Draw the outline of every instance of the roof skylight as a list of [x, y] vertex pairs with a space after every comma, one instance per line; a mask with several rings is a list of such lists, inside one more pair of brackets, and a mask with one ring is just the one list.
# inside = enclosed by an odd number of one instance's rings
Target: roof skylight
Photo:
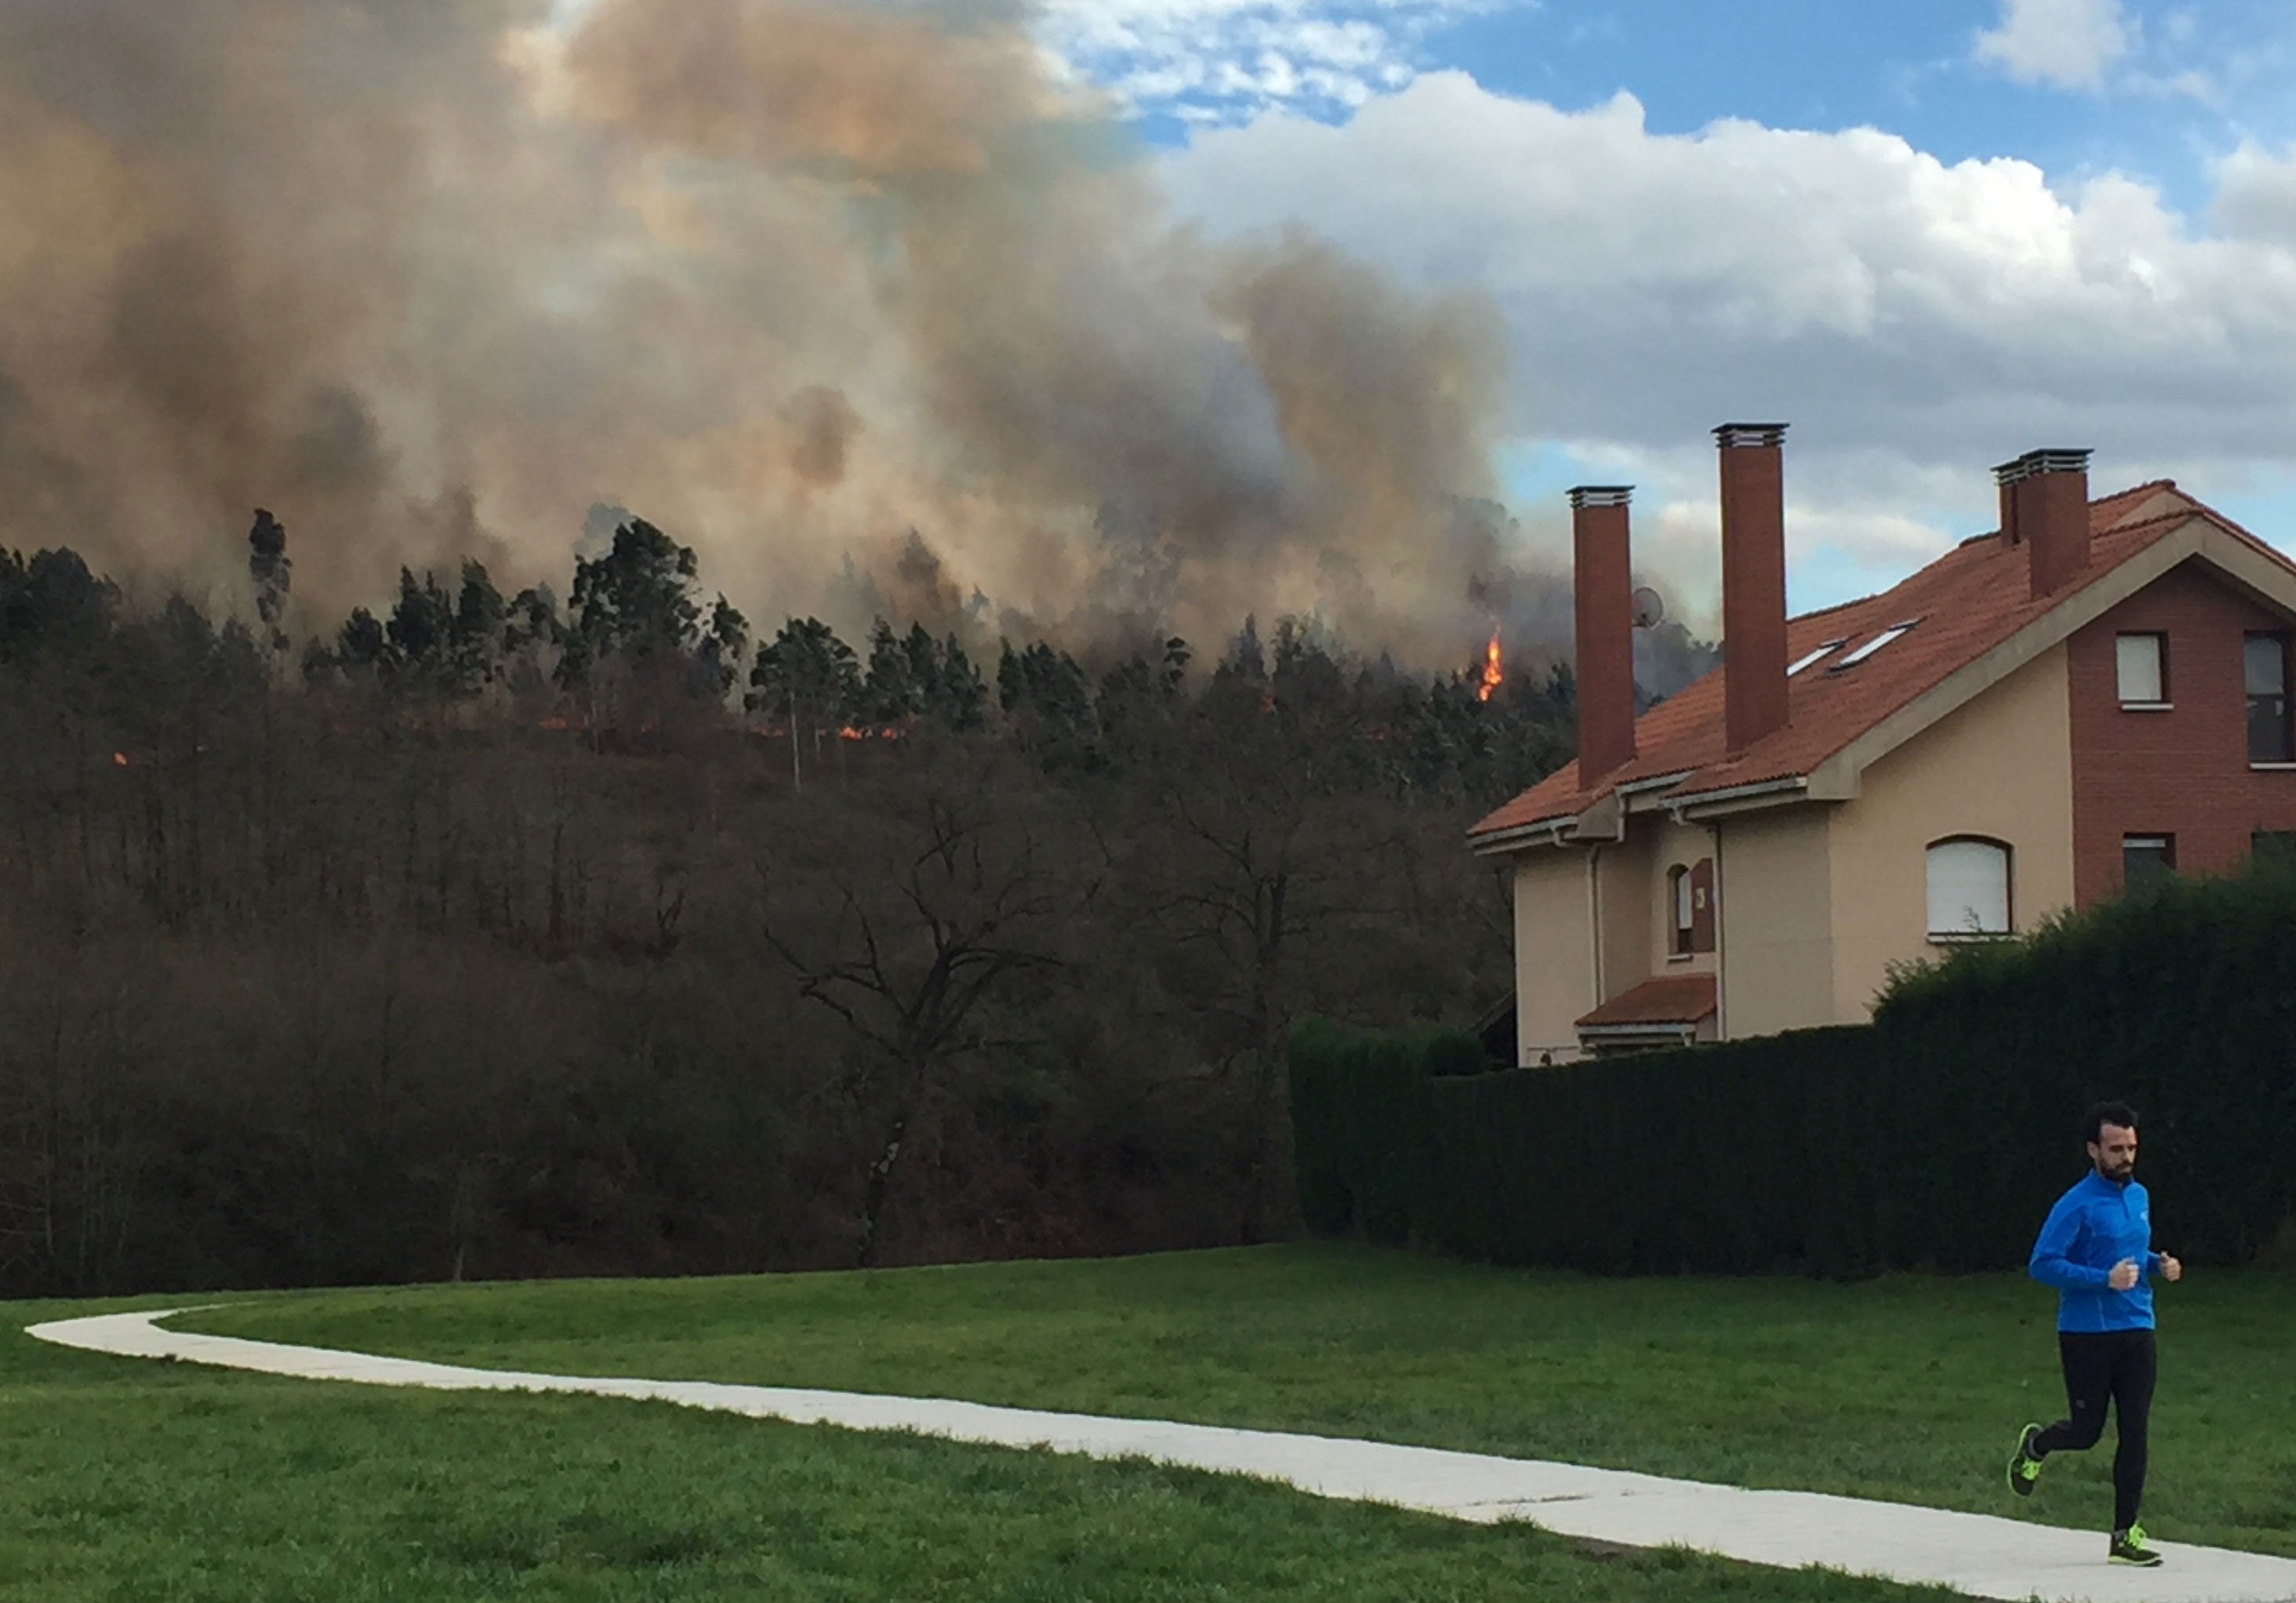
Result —
[[1792, 677], [1799, 674], [1848, 643], [1846, 639], [1834, 639], [1824, 643], [1793, 662], [1788, 669], [1788, 676]]
[[1839, 671], [1857, 665], [1873, 655], [1915, 627], [1922, 620], [1915, 619], [1900, 622], [1890, 627], [1833, 664], [1829, 671]]

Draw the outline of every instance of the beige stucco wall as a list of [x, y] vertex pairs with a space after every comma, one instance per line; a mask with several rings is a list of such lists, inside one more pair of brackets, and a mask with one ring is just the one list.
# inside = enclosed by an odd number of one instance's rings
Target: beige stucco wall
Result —
[[[1674, 961], [1666, 949], [1672, 920], [1666, 878], [1674, 864], [1692, 865], [1713, 855], [1712, 834], [1708, 826], [1677, 824], [1661, 815], [1636, 815], [1625, 842], [1527, 851], [1515, 859], [1514, 906], [1519, 1062], [1534, 1063], [1546, 1052], [1564, 1062], [1580, 1054], [1575, 1022], [1596, 1007], [1657, 974], [1715, 971], [1713, 953]], [[1590, 934], [1596, 904], [1603, 931], [1599, 957]]]
[[2072, 775], [2066, 653], [2061, 645], [2040, 656], [1866, 769], [1857, 798], [1833, 810], [1831, 823], [1834, 915], [1833, 970], [1834, 1016], [1846, 1023], [1865, 1020], [1892, 963], [1935, 956], [1928, 937], [1926, 849], [1931, 842], [1955, 835], [1987, 836], [2011, 845], [2011, 910], [2014, 930], [2024, 933], [2073, 900]]
[[1595, 1006], [1587, 853], [1584, 848], [1540, 847], [1521, 853], [1514, 859], [1513, 913], [1519, 1064], [1537, 1063], [1542, 1051], [1554, 1051], [1558, 1061], [1578, 1051], [1574, 1022]]
[[1604, 939], [1596, 985], [1598, 1001], [1608, 1001], [1651, 976], [1649, 881], [1652, 873], [1652, 848], [1649, 833], [1637, 818], [1630, 823], [1628, 840], [1599, 847], [1596, 860]]
[[[1718, 971], [1722, 977], [1720, 1029], [1733, 1039], [1828, 1023], [1864, 1021], [1892, 964], [1936, 955], [1927, 933], [1926, 847], [1956, 834], [1998, 838], [2012, 846], [2012, 915], [2023, 933], [2073, 900], [2071, 763], [2066, 654], [2062, 646], [2044, 654], [1865, 770], [1857, 799], [1741, 813], [1704, 824], [1680, 824], [1660, 812], [1632, 814], [1626, 843], [1529, 851], [1516, 857], [1514, 908], [1520, 1062], [1577, 1056], [1576, 1019], [1653, 974]], [[1668, 871], [1708, 857], [1716, 861], [1718, 953], [1670, 961]], [[1592, 934], [1591, 851], [1603, 916], [1599, 956]]]
[[1837, 1015], [1834, 989], [1835, 875], [1825, 804], [1805, 805], [1741, 814], [1719, 820], [1719, 944], [1722, 958], [1721, 1032], [1734, 1039], [1833, 1022]]
[[[1636, 981], [1655, 974], [1671, 975], [1717, 972], [1716, 953], [1695, 953], [1677, 958], [1669, 950], [1674, 925], [1670, 875], [1676, 866], [1690, 868], [1714, 856], [1714, 833], [1710, 825], [1677, 823], [1663, 813], [1638, 816], [1632, 820], [1632, 831], [1649, 844], [1643, 865], [1642, 927], [1635, 932], [1642, 970]], [[1628, 987], [1619, 985], [1608, 988], [1613, 996]]]

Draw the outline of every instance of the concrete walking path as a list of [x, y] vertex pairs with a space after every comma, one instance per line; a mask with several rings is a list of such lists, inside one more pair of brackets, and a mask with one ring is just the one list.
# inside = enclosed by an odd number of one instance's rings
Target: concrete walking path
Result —
[[29, 1328], [28, 1336], [65, 1346], [123, 1356], [180, 1360], [311, 1379], [454, 1390], [577, 1393], [670, 1402], [791, 1422], [912, 1432], [1011, 1448], [1041, 1447], [1101, 1459], [1140, 1458], [1276, 1481], [1320, 1496], [1372, 1501], [1485, 1524], [1517, 1517], [1558, 1533], [1638, 1548], [1676, 1545], [1766, 1566], [1824, 1567], [1949, 1588], [1976, 1597], [2076, 1603], [2296, 1603], [2296, 1560], [2163, 1542], [2164, 1566], [2145, 1570], [2106, 1566], [2103, 1533], [2070, 1531], [2011, 1519], [1805, 1492], [1756, 1491], [1548, 1462], [1304, 1434], [1021, 1410], [960, 1402], [701, 1382], [568, 1377], [483, 1369], [161, 1329], [156, 1322], [194, 1308], [72, 1319]]

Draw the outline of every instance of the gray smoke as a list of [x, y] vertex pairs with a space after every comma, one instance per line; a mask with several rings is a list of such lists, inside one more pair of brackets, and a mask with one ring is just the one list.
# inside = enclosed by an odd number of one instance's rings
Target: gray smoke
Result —
[[570, 40], [550, 31], [544, 0], [0, 0], [0, 543], [74, 544], [112, 570], [241, 582], [250, 511], [267, 506], [290, 529], [299, 604], [315, 620], [386, 593], [397, 570], [476, 555], [509, 584], [562, 577], [592, 506], [631, 507], [700, 550], [705, 578], [764, 621], [869, 595], [934, 625], [989, 613], [1081, 639], [1164, 626], [1216, 641], [1245, 612], [1315, 613], [1348, 642], [1431, 665], [1464, 662], [1496, 618], [1553, 638], [1557, 580], [1514, 571], [1521, 542], [1464, 504], [1491, 505], [1503, 340], [1495, 310], [1478, 298], [1416, 296], [1305, 234], [1219, 247], [1174, 224], [1150, 173], [1103, 104], [1051, 78], [1015, 7], [743, 0], [601, 0]]

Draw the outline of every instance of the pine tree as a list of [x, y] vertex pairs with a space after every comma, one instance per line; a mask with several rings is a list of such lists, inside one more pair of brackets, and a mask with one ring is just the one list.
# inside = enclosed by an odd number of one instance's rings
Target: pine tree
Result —
[[257, 612], [268, 634], [272, 652], [283, 654], [291, 644], [283, 623], [291, 581], [291, 562], [285, 554], [286, 530], [269, 511], [258, 508], [249, 539], [250, 550], [249, 569], [256, 588]]

